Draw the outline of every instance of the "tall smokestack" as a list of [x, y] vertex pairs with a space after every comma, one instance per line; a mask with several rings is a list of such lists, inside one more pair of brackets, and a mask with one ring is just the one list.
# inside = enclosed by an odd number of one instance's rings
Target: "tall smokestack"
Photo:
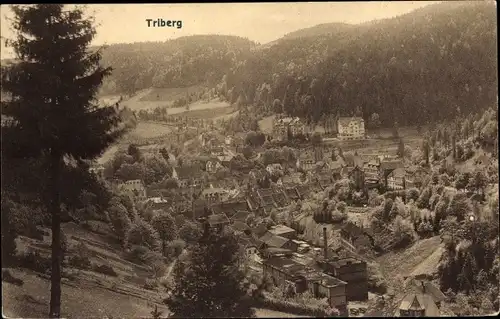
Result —
[[327, 252], [328, 247], [327, 244], [327, 228], [325, 227], [323, 227], [323, 238], [324, 244], [323, 242], [324, 254], [324, 258], [326, 261], [328, 253]]

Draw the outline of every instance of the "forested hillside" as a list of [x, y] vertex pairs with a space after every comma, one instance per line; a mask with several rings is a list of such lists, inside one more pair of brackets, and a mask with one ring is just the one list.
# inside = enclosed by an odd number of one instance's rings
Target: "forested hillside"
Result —
[[433, 119], [454, 118], [459, 112], [465, 114], [497, 104], [497, 68], [496, 5], [491, 2], [462, 2], [431, 5], [399, 17], [354, 25], [339, 23], [324, 24], [292, 32], [269, 44], [257, 47], [254, 42], [236, 36], [200, 35], [180, 38], [170, 41], [112, 45], [103, 51], [103, 64], [114, 68], [113, 74], [104, 86], [103, 92], [111, 94], [132, 93], [149, 87], [174, 88], [201, 85], [213, 89], [211, 94], [239, 105], [254, 106], [258, 112], [271, 111], [280, 112], [284, 109], [287, 113], [305, 118], [312, 122], [319, 122], [330, 114], [348, 115], [359, 114], [369, 121], [373, 113], [378, 114], [383, 126], [429, 123]]
[[244, 59], [244, 57], [256, 43], [243, 38], [232, 36], [208, 35], [198, 35], [194, 36], [184, 37], [164, 42], [145, 42], [129, 44], [119, 44], [111, 45], [103, 51], [102, 64], [106, 66], [112, 66], [114, 70], [113, 74], [106, 82], [103, 89], [104, 93], [132, 93], [139, 90], [151, 87], [171, 88], [205, 84], [210, 85], [220, 80], [238, 60]]
[[[228, 77], [226, 86], [245, 93], [246, 100], [268, 108], [272, 107], [279, 108], [283, 105], [287, 113], [318, 121], [326, 114], [350, 115], [358, 112], [368, 119], [372, 113], [378, 113], [383, 124], [390, 127], [397, 121], [399, 125], [425, 123], [433, 120], [454, 117], [458, 112], [467, 113], [480, 110], [497, 102], [497, 69], [496, 8], [494, 3], [445, 3], [428, 6], [397, 18], [367, 23], [326, 35], [304, 37], [280, 41], [269, 48], [262, 49], [244, 64], [237, 67]], [[267, 91], [265, 101], [261, 98], [263, 90]]]

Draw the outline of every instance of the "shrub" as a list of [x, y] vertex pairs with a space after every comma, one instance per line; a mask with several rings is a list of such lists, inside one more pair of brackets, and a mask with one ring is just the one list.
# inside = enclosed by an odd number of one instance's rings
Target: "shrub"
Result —
[[168, 249], [167, 247], [168, 255], [170, 256], [174, 258], [178, 258], [186, 246], [186, 244], [183, 240], [179, 239], [176, 239], [168, 244]]
[[379, 266], [374, 263], [370, 262], [367, 264], [368, 280], [368, 290], [371, 292], [379, 294], [383, 294], [387, 293], [387, 284], [383, 276]]
[[68, 265], [75, 268], [80, 269], [86, 270], [91, 268], [91, 262], [89, 258], [84, 257], [76, 255], [74, 256], [70, 256], [68, 261]]
[[164, 276], [165, 272], [166, 272], [167, 268], [164, 262], [160, 260], [157, 260], [151, 264], [151, 270], [155, 279]]
[[150, 290], [154, 290], [158, 287], [158, 283], [156, 279], [151, 279], [147, 278], [143, 286], [144, 289]]
[[126, 246], [131, 245], [140, 245], [145, 246], [151, 250], [158, 251], [160, 247], [160, 239], [158, 234], [156, 230], [148, 223], [141, 219], [139, 219], [133, 223], [132, 226], [127, 233], [126, 240]]
[[162, 259], [161, 255], [152, 251], [146, 247], [142, 246], [132, 246], [131, 250], [125, 255], [126, 259], [132, 262], [140, 264], [144, 264], [149, 265], [158, 260]]
[[46, 273], [51, 270], [51, 258], [41, 256], [38, 251], [29, 250], [22, 254], [19, 260], [19, 266], [25, 268], [30, 269], [42, 273]]
[[348, 219], [347, 213], [343, 213], [339, 211], [334, 211], [333, 213], [332, 211], [331, 218], [332, 222], [336, 223], [340, 223]]
[[107, 265], [101, 265], [93, 264], [92, 267], [93, 271], [103, 274], [115, 277], [119, 276], [118, 275], [112, 267]]
[[255, 301], [256, 305], [255, 306], [281, 312], [291, 313], [303, 316], [324, 317], [328, 317], [333, 315], [336, 313], [335, 310], [324, 309], [309, 307], [311, 306], [302, 305], [288, 301], [284, 301], [273, 298], [267, 297], [264, 299], [258, 299]]
[[17, 286], [22, 286], [24, 283], [24, 281], [18, 278], [16, 278], [11, 274], [9, 270], [2, 270], [2, 281], [5, 282], [13, 284]]

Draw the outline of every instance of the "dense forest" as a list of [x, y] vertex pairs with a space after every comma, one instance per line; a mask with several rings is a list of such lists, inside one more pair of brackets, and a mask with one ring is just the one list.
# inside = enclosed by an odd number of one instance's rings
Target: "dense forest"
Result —
[[233, 36], [207, 35], [195, 35], [197, 36], [182, 37], [164, 42], [144, 42], [128, 44], [119, 44], [111, 45], [102, 50], [102, 65], [113, 67], [114, 72], [106, 81], [103, 88], [103, 93], [132, 93], [139, 90], [151, 87], [183, 87], [201, 84], [205, 84], [209, 86], [222, 78], [238, 61], [244, 59], [249, 52], [257, 44], [244, 38]]
[[[399, 17], [359, 25], [355, 28], [340, 28], [336, 24], [337, 33], [325, 35], [323, 29], [319, 28], [320, 36], [285, 40], [259, 52], [246, 62], [244, 70], [236, 70], [228, 78], [227, 86], [244, 92], [248, 100], [269, 107], [283, 107], [287, 113], [318, 121], [326, 114], [351, 115], [358, 111], [366, 120], [374, 113], [378, 113], [383, 125], [426, 123], [433, 119], [453, 118], [460, 112], [466, 114], [497, 103], [497, 64], [496, 21], [495, 4], [479, 2], [454, 4], [446, 3], [428, 6]], [[269, 88], [271, 97], [261, 102], [260, 94], [263, 87]], [[278, 98], [281, 103], [272, 103]]]
[[383, 126], [423, 124], [435, 119], [448, 119], [482, 110], [497, 103], [497, 73], [496, 6], [490, 2], [456, 2], [430, 5], [398, 17], [353, 25], [339, 23], [325, 24], [287, 34], [283, 38], [266, 45], [258, 46], [253, 42], [239, 37], [214, 35], [183, 37], [171, 41], [112, 45], [103, 51], [103, 63], [114, 67], [113, 75], [105, 85], [105, 93], [130, 93], [149, 87], [182, 87], [200, 84], [213, 89], [221, 97], [231, 102], [256, 107], [258, 112], [281, 111], [319, 123], [329, 115], [362, 115], [368, 123], [373, 113], [377, 113]]

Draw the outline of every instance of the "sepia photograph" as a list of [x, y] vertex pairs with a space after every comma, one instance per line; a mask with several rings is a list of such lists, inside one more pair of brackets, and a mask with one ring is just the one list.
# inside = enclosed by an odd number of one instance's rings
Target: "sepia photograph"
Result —
[[497, 5], [495, 1], [355, 1], [349, 2], [193, 3], [147, 4], [1, 4], [1, 210], [2, 318], [134, 319], [143, 318], [454, 317], [498, 315], [500, 300]]

